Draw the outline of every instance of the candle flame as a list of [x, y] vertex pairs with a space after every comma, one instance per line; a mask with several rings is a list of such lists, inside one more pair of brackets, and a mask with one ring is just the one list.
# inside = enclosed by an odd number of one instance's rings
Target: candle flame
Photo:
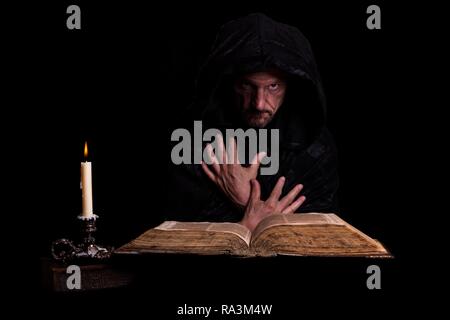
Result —
[[84, 147], [84, 156], [86, 160], [88, 156], [88, 147], [87, 142], [85, 142]]

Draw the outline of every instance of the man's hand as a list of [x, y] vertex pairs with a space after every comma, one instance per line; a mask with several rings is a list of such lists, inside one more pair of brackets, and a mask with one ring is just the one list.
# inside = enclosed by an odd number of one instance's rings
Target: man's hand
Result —
[[259, 182], [255, 179], [251, 180], [251, 195], [243, 218], [240, 223], [242, 224], [252, 231], [261, 220], [270, 215], [275, 214], [292, 214], [303, 204], [306, 198], [303, 196], [298, 197], [295, 201], [295, 199], [302, 189], [304, 185], [298, 184], [285, 196], [279, 201], [285, 181], [285, 177], [280, 177], [266, 202], [260, 199], [261, 192]]
[[[246, 207], [250, 196], [250, 189], [251, 191], [250, 181], [256, 178], [261, 161], [266, 154], [263, 152], [256, 154], [249, 167], [243, 167], [239, 161], [235, 139], [230, 139], [228, 153], [225, 149], [222, 137], [218, 136], [216, 139], [219, 149], [216, 156], [214, 153], [210, 144], [205, 146], [212, 163], [212, 171], [203, 161], [201, 164], [203, 169], [206, 174], [225, 194], [229, 199], [239, 207], [242, 208]], [[222, 161], [218, 161], [217, 156], [221, 157]]]

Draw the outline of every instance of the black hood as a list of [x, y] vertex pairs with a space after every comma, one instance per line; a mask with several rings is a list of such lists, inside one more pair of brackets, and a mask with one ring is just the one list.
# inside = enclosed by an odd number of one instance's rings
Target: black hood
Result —
[[296, 28], [273, 20], [263, 14], [257, 13], [229, 22], [222, 26], [213, 45], [211, 52], [200, 72], [197, 82], [196, 100], [194, 104], [194, 112], [195, 118], [203, 120], [205, 127], [236, 127], [236, 118], [232, 114], [231, 99], [232, 82], [236, 76], [245, 73], [274, 69], [278, 69], [288, 75], [288, 85], [285, 99], [283, 104], [267, 128], [280, 128], [281, 146], [297, 149], [305, 147], [313, 143], [322, 130], [325, 122], [326, 103], [319, 75], [310, 44], [303, 34]]

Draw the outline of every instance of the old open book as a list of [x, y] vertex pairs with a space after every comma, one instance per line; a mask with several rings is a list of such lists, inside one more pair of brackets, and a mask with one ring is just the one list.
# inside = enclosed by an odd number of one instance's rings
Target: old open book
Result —
[[157, 227], [147, 231], [134, 240], [116, 250], [115, 254], [168, 253], [183, 253], [209, 255], [227, 254], [241, 256], [261, 256], [284, 255], [311, 256], [354, 256], [377, 257], [392, 257], [389, 253], [381, 244], [350, 225], [334, 214], [308, 213], [306, 214], [272, 215], [264, 219], [258, 224], [253, 233], [241, 224], [235, 223], [185, 222], [167, 221]]

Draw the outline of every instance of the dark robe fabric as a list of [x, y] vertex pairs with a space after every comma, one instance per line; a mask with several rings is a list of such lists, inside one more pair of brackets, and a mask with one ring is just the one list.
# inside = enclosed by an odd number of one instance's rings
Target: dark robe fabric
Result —
[[[234, 109], [232, 97], [233, 83], [237, 76], [247, 73], [275, 69], [280, 70], [287, 75], [287, 89], [284, 101], [266, 129], [280, 129], [279, 170], [275, 175], [257, 175], [261, 186], [263, 201], [267, 198], [280, 176], [286, 176], [283, 196], [297, 184], [301, 182], [304, 186], [302, 193], [307, 199], [297, 212], [336, 212], [338, 208], [336, 192], [338, 187], [337, 153], [333, 139], [325, 125], [326, 113], [326, 103], [319, 74], [309, 42], [299, 30], [291, 26], [277, 22], [262, 14], [254, 14], [226, 23], [219, 31], [210, 54], [199, 73], [194, 103], [190, 106], [187, 129], [192, 130], [194, 120], [202, 120], [203, 130], [210, 128], [240, 128], [247, 129]], [[169, 166], [169, 177], [166, 219], [186, 221], [239, 221], [243, 215], [243, 211], [235, 206], [225, 195], [204, 173], [200, 164], [188, 164], [174, 165], [172, 162]]]

